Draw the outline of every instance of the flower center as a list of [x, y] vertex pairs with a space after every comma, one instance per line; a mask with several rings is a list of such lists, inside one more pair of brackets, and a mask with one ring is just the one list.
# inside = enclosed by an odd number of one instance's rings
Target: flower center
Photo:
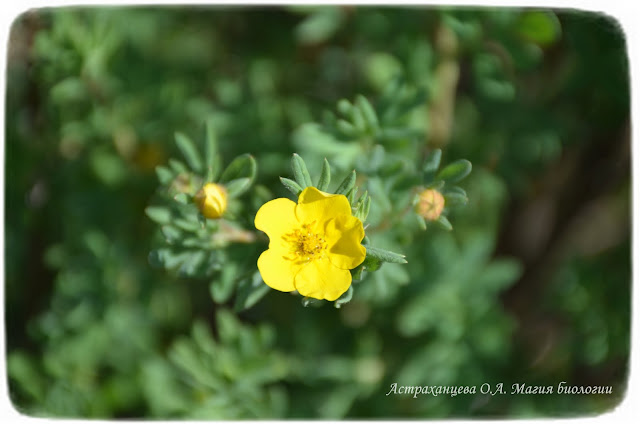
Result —
[[323, 236], [313, 231], [312, 228], [313, 223], [309, 224], [305, 224], [300, 228], [295, 230], [291, 233], [287, 234], [286, 238], [290, 242], [291, 248], [291, 252], [296, 255], [298, 260], [308, 262], [322, 256], [326, 247], [326, 242]]

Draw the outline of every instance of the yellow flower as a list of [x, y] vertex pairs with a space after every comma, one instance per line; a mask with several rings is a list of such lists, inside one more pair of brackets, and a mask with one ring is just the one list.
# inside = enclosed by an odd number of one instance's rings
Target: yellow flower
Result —
[[211, 219], [216, 219], [220, 218], [226, 209], [227, 205], [227, 194], [225, 188], [221, 185], [213, 183], [208, 183], [199, 190], [194, 197], [194, 200], [198, 208], [204, 217]]
[[427, 220], [433, 221], [438, 219], [444, 207], [445, 201], [442, 195], [439, 191], [432, 189], [428, 189], [422, 191], [419, 195], [418, 203], [416, 205], [416, 212]]
[[270, 240], [269, 249], [262, 253], [258, 260], [258, 267], [264, 281], [271, 288], [285, 292], [297, 290], [301, 295], [318, 299], [336, 300], [349, 288], [352, 279], [349, 270], [363, 263], [367, 250], [360, 244], [365, 235], [362, 222], [352, 215], [350, 203], [345, 196], [325, 193], [313, 187], [307, 187], [299, 196], [297, 204], [287, 198], [279, 198], [268, 202], [261, 207], [256, 214], [255, 223], [256, 228], [266, 233]]

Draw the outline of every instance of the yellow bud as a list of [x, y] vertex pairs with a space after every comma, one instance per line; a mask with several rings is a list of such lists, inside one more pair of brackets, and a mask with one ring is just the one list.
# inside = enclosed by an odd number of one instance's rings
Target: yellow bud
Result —
[[425, 189], [419, 195], [419, 199], [416, 205], [416, 212], [427, 220], [433, 221], [438, 219], [444, 207], [445, 199], [439, 191], [432, 189]]
[[225, 211], [227, 206], [227, 193], [224, 186], [213, 183], [208, 183], [196, 193], [194, 200], [201, 213], [205, 218], [214, 219], [220, 218]]

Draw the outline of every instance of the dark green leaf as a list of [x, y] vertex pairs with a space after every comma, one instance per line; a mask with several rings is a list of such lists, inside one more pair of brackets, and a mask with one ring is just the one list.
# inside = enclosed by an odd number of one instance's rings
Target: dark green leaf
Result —
[[304, 307], [313, 306], [320, 306], [322, 305], [322, 301], [318, 299], [307, 297], [303, 297], [301, 300], [301, 302]]
[[343, 194], [345, 195], [354, 187], [356, 179], [356, 172], [354, 169], [341, 183], [334, 193], [339, 194]]
[[338, 131], [341, 133], [345, 136], [350, 137], [356, 137], [360, 134], [358, 130], [355, 126], [348, 122], [342, 119], [338, 119], [335, 124]]
[[280, 176], [280, 180], [283, 185], [296, 196], [300, 196], [299, 195], [302, 191], [302, 187], [299, 185], [294, 181], [287, 178], [281, 177]]
[[431, 151], [425, 160], [423, 166], [423, 170], [425, 174], [425, 179], [432, 179], [439, 167], [441, 159], [442, 151], [439, 149], [435, 149]]
[[252, 181], [250, 178], [239, 178], [231, 181], [225, 185], [227, 193], [230, 198], [234, 198], [239, 196], [244, 193], [250, 188]]
[[366, 246], [366, 256], [374, 258], [384, 262], [399, 263], [403, 264], [407, 262], [404, 255], [402, 255], [379, 248], [375, 248], [371, 246]]
[[343, 115], [347, 117], [350, 117], [352, 112], [353, 106], [349, 100], [345, 99], [342, 99], [338, 101], [337, 106], [337, 110]]
[[212, 121], [208, 120], [206, 124], [206, 139], [205, 156], [207, 171], [207, 182], [213, 182], [217, 176], [220, 166], [220, 161], [217, 152], [217, 140]]
[[356, 98], [356, 105], [361, 111], [368, 128], [375, 131], [375, 130], [379, 129], [379, 125], [378, 118], [374, 109], [368, 100], [362, 95], [358, 95]]
[[179, 203], [182, 204], [190, 204], [193, 200], [191, 196], [186, 193], [179, 193], [174, 196], [174, 200]]
[[251, 154], [244, 154], [235, 158], [228, 166], [221, 175], [220, 180], [221, 183], [225, 183], [236, 179], [247, 178], [251, 181], [255, 178], [257, 167], [256, 161]]
[[469, 161], [464, 159], [460, 159], [448, 165], [437, 174], [436, 179], [445, 181], [449, 183], [454, 183], [463, 179], [470, 173], [472, 169], [472, 165]]
[[164, 166], [157, 166], [155, 169], [156, 174], [159, 181], [162, 185], [166, 185], [168, 184], [173, 180], [174, 176], [173, 172], [168, 168]]
[[298, 154], [294, 153], [292, 159], [291, 164], [293, 175], [295, 180], [300, 186], [303, 189], [307, 187], [312, 186], [312, 182], [306, 165], [303, 159]]
[[457, 193], [450, 192], [445, 194], [444, 193], [445, 205], [448, 207], [453, 207], [465, 205], [469, 202], [467, 196]]
[[448, 219], [443, 215], [441, 215], [437, 220], [433, 221], [433, 222], [441, 228], [448, 231], [451, 231], [453, 227], [452, 226]]
[[334, 306], [339, 309], [341, 306], [351, 301], [353, 294], [353, 286], [351, 285], [345, 293], [344, 293], [335, 301]]
[[160, 206], [150, 206], [145, 209], [145, 212], [149, 218], [150, 218], [154, 221], [159, 224], [168, 224], [171, 220], [171, 212], [168, 208]]
[[199, 153], [196, 148], [194, 144], [185, 134], [176, 131], [175, 136], [175, 140], [177, 145], [190, 167], [196, 172], [201, 172], [203, 168], [203, 164]]
[[[363, 267], [366, 271], [371, 272], [377, 271], [382, 265], [383, 261], [379, 259], [372, 256], [367, 256], [364, 261], [363, 263]], [[367, 249], [368, 251], [368, 246]]]
[[317, 184], [317, 189], [323, 191], [327, 191], [331, 178], [331, 172], [329, 163], [325, 157], [323, 164], [320, 177]]

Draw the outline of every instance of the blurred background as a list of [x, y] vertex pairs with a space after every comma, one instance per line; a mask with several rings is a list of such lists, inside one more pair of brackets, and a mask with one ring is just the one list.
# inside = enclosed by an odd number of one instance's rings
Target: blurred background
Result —
[[[32, 10], [15, 19], [8, 48], [5, 144], [5, 292], [8, 382], [12, 402], [21, 413], [49, 417], [242, 419], [247, 418], [398, 418], [584, 416], [608, 411], [620, 402], [626, 389], [630, 340], [630, 155], [629, 74], [624, 36], [615, 21], [603, 15], [563, 10], [289, 6], [285, 7], [64, 8]], [[422, 93], [403, 124], [420, 134], [402, 146], [383, 146], [410, 161], [412, 153], [441, 147], [446, 162], [465, 157], [473, 163], [473, 173], [461, 184], [469, 193], [469, 204], [450, 215], [455, 230], [382, 228], [393, 206], [383, 185], [370, 183], [373, 228], [387, 247], [407, 254], [408, 265], [387, 264], [360, 283], [352, 301], [343, 307], [303, 308], [299, 298], [273, 291], [253, 306], [238, 313], [210, 293], [210, 279], [187, 277], [151, 267], [147, 255], [158, 243], [157, 227], [144, 213], [159, 186], [153, 169], [178, 153], [172, 136], [176, 130], [200, 140], [205, 120], [214, 121], [223, 157], [250, 152], [258, 160], [258, 182], [277, 198], [287, 195], [277, 177], [288, 176], [291, 153], [301, 153], [315, 176], [325, 156], [343, 174], [363, 164], [371, 147], [361, 143], [321, 139], [310, 126], [341, 99], [363, 94], [376, 106], [389, 82], [398, 76]], [[509, 394], [513, 383], [556, 387], [562, 380], [571, 385], [612, 385], [612, 395], [533, 395], [385, 396], [392, 385], [474, 385], [503, 383]], [[246, 255], [245, 248], [231, 246], [230, 257]]]

